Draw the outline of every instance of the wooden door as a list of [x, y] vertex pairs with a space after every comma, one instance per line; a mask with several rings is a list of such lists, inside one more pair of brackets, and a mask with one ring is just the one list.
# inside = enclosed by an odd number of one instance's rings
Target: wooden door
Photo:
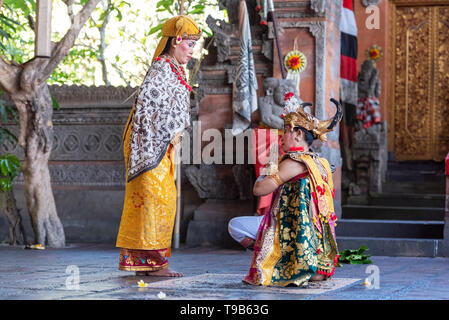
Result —
[[426, 5], [433, 2], [428, 0], [424, 6], [402, 1], [393, 1], [392, 12], [392, 59], [391, 94], [392, 122], [390, 122], [390, 134], [392, 134], [393, 146], [396, 160], [433, 160], [440, 161], [444, 159], [449, 150], [449, 2], [437, 1], [434, 6]]

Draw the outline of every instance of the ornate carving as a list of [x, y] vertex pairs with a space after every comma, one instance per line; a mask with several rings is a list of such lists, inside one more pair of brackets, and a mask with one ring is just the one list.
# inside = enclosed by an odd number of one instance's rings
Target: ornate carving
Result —
[[[103, 125], [99, 126], [79, 125], [56, 125], [54, 128], [54, 142], [49, 161], [94, 161], [98, 160], [119, 161], [123, 161], [122, 144], [122, 136], [124, 124], [119, 126], [115, 125]], [[15, 154], [21, 159], [24, 159], [23, 151], [17, 144], [12, 145], [7, 139], [0, 148], [0, 152], [7, 152]], [[17, 126], [7, 126], [17, 136], [18, 130]]]
[[297, 93], [297, 89], [294, 81], [288, 79], [266, 78], [264, 81], [264, 86], [265, 96], [259, 98], [259, 106], [261, 121], [272, 128], [283, 130], [284, 122], [280, 115], [283, 113], [284, 99], [285, 93], [289, 92], [293, 92]]
[[394, 38], [395, 44], [394, 55], [394, 92], [393, 96], [394, 120], [394, 141], [395, 159], [400, 160], [432, 159], [432, 109], [434, 93], [431, 87], [432, 79], [431, 61], [434, 48], [432, 42], [433, 32], [432, 7], [397, 7], [395, 13], [395, 31]]
[[198, 167], [194, 165], [186, 167], [185, 173], [189, 181], [197, 192], [200, 198], [205, 199], [237, 199], [239, 196], [239, 191], [238, 187], [233, 179], [224, 179], [222, 180], [218, 178], [214, 165], [208, 165], [202, 164]]
[[220, 63], [224, 62], [224, 61], [228, 60], [231, 55], [232, 51], [231, 45], [232, 39], [236, 29], [235, 29], [234, 25], [225, 22], [221, 20], [216, 19], [209, 15], [206, 20], [207, 24], [213, 32], [215, 37], [214, 44], [217, 48], [218, 52], [217, 58]]
[[[124, 106], [131, 105], [134, 101], [133, 95], [138, 88], [103, 86], [96, 87], [90, 86], [68, 86], [65, 85], [61, 86], [50, 86], [49, 89], [53, 96], [62, 107], [70, 105], [75, 105], [79, 107], [84, 104], [89, 104], [89, 106], [109, 106], [120, 105]], [[128, 99], [131, 95], [132, 98]]]
[[436, 42], [434, 52], [436, 56], [434, 59], [435, 89], [434, 87], [435, 97], [435, 105], [434, 110], [435, 114], [434, 118], [434, 139], [433, 143], [434, 149], [434, 160], [440, 161], [444, 159], [449, 150], [449, 126], [448, 122], [449, 116], [449, 66], [448, 62], [449, 52], [449, 7], [447, 6], [435, 8], [436, 12], [436, 21], [437, 27], [435, 31], [439, 33], [435, 36]]
[[315, 11], [319, 16], [324, 16], [326, 7], [325, 8], [326, 2], [325, 0], [310, 0], [310, 5], [311, 9]]
[[[123, 163], [120, 162], [116, 164], [103, 164], [99, 165], [95, 164], [50, 164], [49, 167], [51, 181], [52, 185], [62, 185], [85, 186], [125, 186], [125, 168]], [[23, 185], [24, 181], [22, 172], [14, 181], [14, 184]]]

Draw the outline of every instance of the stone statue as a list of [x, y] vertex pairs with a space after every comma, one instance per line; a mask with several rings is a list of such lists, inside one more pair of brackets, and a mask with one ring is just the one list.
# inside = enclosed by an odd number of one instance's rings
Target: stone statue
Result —
[[281, 115], [283, 111], [285, 94], [288, 92], [292, 92], [297, 93], [297, 89], [295, 84], [293, 80], [282, 79], [272, 78], [266, 78], [264, 81], [264, 86], [265, 96], [259, 98], [259, 106], [261, 121], [265, 124], [272, 128], [283, 130], [284, 123]]
[[235, 38], [235, 33], [237, 30], [235, 24], [229, 24], [224, 21], [216, 19], [209, 15], [206, 20], [206, 22], [209, 27], [213, 32], [215, 38], [214, 41], [214, 45], [217, 49], [217, 60], [221, 63], [229, 59], [231, 52], [231, 44], [233, 36]]
[[367, 203], [369, 193], [382, 193], [382, 183], [385, 181], [388, 157], [387, 148], [387, 127], [385, 121], [381, 121], [380, 116], [379, 99], [381, 92], [381, 82], [378, 76], [378, 72], [372, 60], [367, 60], [363, 62], [361, 70], [358, 75], [357, 130], [354, 135], [354, 143], [352, 153], [352, 159], [354, 160], [355, 174], [355, 181], [350, 184], [349, 192], [350, 196], [347, 202], [358, 201], [353, 203]]
[[365, 60], [362, 65], [361, 70], [358, 75], [358, 98], [361, 99], [369, 97], [375, 97], [379, 98], [381, 91], [381, 83], [378, 77], [378, 71], [375, 66], [372, 60]]
[[378, 77], [378, 72], [372, 60], [365, 60], [362, 65], [361, 70], [358, 75], [358, 91], [357, 122], [358, 132], [364, 134], [361, 129], [367, 129], [366, 133], [377, 136], [379, 138], [378, 132], [381, 128], [369, 128], [374, 124], [381, 124], [380, 114], [379, 99], [381, 91], [381, 83]]

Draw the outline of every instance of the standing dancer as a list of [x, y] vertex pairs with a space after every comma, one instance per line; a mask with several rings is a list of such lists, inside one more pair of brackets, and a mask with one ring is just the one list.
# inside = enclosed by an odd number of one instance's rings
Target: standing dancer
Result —
[[202, 33], [198, 26], [190, 17], [181, 15], [170, 19], [163, 25], [161, 39], [156, 49], [151, 65], [141, 86], [127, 123], [123, 138], [126, 170], [126, 185], [124, 205], [116, 246], [120, 247], [119, 270], [134, 271], [139, 275], [179, 277], [183, 275], [168, 268], [172, 235], [176, 209], [176, 189], [174, 181], [175, 147], [180, 141], [183, 130], [190, 125], [190, 93], [192, 89], [187, 83], [186, 75], [182, 66], [190, 60], [196, 43]]

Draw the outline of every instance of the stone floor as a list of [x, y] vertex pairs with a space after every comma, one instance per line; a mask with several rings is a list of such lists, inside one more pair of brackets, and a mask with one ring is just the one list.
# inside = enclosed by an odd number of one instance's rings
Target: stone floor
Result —
[[[184, 247], [174, 251], [170, 261], [172, 268], [185, 274], [184, 278], [175, 279], [146, 277], [136, 277], [133, 272], [124, 272], [117, 269], [118, 249], [111, 245], [97, 244], [73, 244], [64, 249], [26, 250], [20, 247], [10, 247], [6, 245], [0, 245], [0, 300], [75, 300], [120, 299], [157, 300], [164, 296], [166, 300], [176, 299], [197, 300], [299, 300], [347, 300], [351, 299], [364, 300], [438, 300], [449, 299], [449, 258], [424, 258], [372, 256], [373, 265], [344, 265], [337, 269], [332, 280], [320, 283], [312, 283], [306, 288], [291, 287], [285, 288], [261, 287], [245, 285], [241, 280], [249, 268], [251, 253], [246, 251], [199, 247], [193, 248]], [[73, 287], [72, 279], [76, 278], [73, 270], [79, 270], [79, 288]], [[371, 280], [364, 282], [367, 277], [375, 278], [376, 270], [379, 274], [378, 282]], [[146, 288], [140, 288], [137, 284], [140, 279], [148, 284]]]

